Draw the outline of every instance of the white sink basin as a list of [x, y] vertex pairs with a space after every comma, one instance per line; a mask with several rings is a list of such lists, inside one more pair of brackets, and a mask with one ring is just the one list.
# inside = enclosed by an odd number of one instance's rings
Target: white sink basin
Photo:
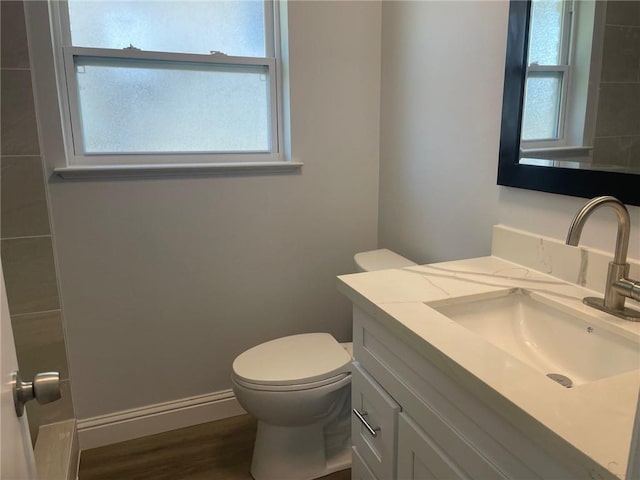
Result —
[[514, 289], [479, 299], [471, 298], [426, 304], [480, 336], [497, 347], [565, 386], [578, 385], [601, 379], [640, 368], [640, 342], [632, 334], [614, 333], [589, 320], [588, 316], [529, 291]]

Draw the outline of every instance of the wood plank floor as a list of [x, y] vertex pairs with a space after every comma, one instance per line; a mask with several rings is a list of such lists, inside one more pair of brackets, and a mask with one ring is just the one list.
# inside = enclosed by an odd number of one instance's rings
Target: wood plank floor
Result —
[[[250, 463], [256, 431], [256, 420], [248, 414], [230, 418], [98, 448], [82, 451], [79, 472], [79, 480], [213, 480], [250, 480]], [[344, 470], [322, 478], [326, 480], [347, 480], [351, 479], [350, 470]]]

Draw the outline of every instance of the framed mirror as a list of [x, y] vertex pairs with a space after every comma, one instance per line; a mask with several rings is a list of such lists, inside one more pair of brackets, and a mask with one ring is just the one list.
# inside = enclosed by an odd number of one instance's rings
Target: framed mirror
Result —
[[600, 195], [614, 195], [627, 204], [640, 205], [640, 2], [604, 0], [511, 0], [510, 4], [498, 173], [498, 184], [508, 186], [588, 198]]

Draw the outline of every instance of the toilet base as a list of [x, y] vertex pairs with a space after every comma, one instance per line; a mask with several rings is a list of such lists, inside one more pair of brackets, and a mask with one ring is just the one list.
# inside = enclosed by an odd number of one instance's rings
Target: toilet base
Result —
[[286, 427], [269, 425], [259, 420], [251, 467], [251, 475], [256, 480], [311, 480], [351, 467], [351, 450], [349, 445], [339, 450], [332, 449], [328, 459], [325, 446], [325, 432], [322, 424], [318, 424], [295, 427]]

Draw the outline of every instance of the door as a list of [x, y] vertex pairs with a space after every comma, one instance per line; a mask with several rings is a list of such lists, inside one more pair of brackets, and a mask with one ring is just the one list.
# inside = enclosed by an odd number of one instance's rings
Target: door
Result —
[[34, 457], [26, 413], [21, 417], [17, 416], [14, 404], [12, 376], [14, 372], [18, 370], [14, 340], [9, 312], [2, 267], [0, 262], [0, 293], [1, 297], [0, 314], [0, 371], [2, 382], [0, 404], [0, 480], [36, 480], [36, 473]]

